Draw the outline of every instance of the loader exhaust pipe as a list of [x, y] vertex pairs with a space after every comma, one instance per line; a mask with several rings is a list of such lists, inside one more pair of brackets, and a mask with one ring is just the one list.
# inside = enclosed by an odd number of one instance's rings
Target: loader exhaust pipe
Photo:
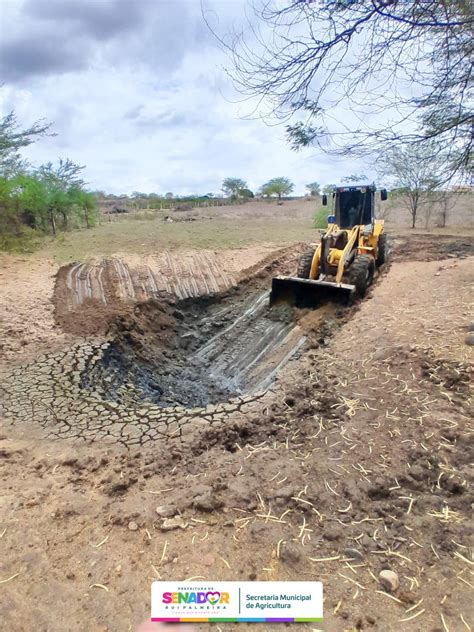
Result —
[[355, 285], [325, 281], [320, 281], [290, 277], [279, 276], [272, 279], [272, 287], [270, 295], [270, 306], [285, 304], [291, 305], [300, 308], [308, 308], [315, 307], [327, 301], [335, 302], [345, 305], [350, 305], [355, 295]]

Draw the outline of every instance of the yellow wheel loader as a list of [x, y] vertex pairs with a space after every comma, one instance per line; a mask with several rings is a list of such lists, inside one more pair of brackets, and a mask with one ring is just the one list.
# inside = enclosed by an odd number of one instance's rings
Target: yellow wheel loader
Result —
[[[328, 225], [318, 244], [311, 244], [300, 259], [296, 277], [277, 276], [273, 279], [270, 300], [271, 305], [285, 302], [300, 307], [312, 307], [327, 299], [349, 304], [355, 296], [363, 297], [373, 280], [376, 268], [385, 262], [387, 255], [387, 246], [383, 220], [375, 219], [374, 213], [376, 189], [375, 185], [351, 185], [336, 187], [332, 193], [332, 210], [327, 219]], [[387, 200], [387, 190], [381, 189], [380, 196], [382, 201]], [[327, 205], [327, 195], [322, 198], [323, 206]]]

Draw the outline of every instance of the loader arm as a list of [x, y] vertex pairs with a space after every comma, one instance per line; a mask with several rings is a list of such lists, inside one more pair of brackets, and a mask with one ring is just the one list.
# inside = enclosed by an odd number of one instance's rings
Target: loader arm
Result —
[[[318, 269], [320, 261], [321, 253], [321, 241], [314, 254], [311, 266], [310, 272], [309, 279], [316, 280], [318, 276]], [[325, 234], [327, 236], [334, 232], [338, 230], [337, 224], [329, 224], [328, 228]]]
[[355, 226], [349, 234], [348, 241], [340, 257], [335, 278], [335, 283], [341, 283], [343, 275], [345, 270], [345, 266], [349, 259], [353, 251], [355, 243], [358, 238], [359, 234], [359, 226]]
[[309, 278], [313, 280], [317, 278], [318, 274], [318, 270], [321, 252], [321, 244], [319, 244], [314, 254], [311, 266]]

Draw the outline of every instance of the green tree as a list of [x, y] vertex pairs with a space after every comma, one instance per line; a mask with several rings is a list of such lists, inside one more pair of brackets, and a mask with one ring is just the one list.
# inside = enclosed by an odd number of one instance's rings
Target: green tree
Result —
[[57, 234], [57, 224], [58, 218], [62, 218], [62, 227], [65, 229], [69, 228], [70, 221], [78, 206], [79, 193], [83, 190], [84, 182], [81, 177], [81, 173], [85, 167], [77, 164], [68, 158], [64, 160], [60, 159], [56, 165], [50, 162], [43, 165], [37, 170], [37, 176], [45, 187], [48, 207], [48, 218], [53, 234]]
[[327, 184], [323, 186], [322, 190], [323, 194], [327, 195], [331, 194], [334, 189], [336, 186], [336, 184]]
[[48, 205], [48, 192], [45, 182], [38, 177], [34, 175], [21, 174], [12, 180], [14, 184], [14, 194], [17, 204], [17, 208], [24, 216], [30, 226], [45, 232], [48, 230], [48, 225], [51, 221]]
[[247, 182], [241, 178], [229, 177], [223, 180], [222, 189], [226, 196], [239, 197], [242, 190], [247, 189]]
[[305, 188], [307, 189], [312, 197], [316, 197], [320, 195], [320, 191], [321, 185], [317, 182], [314, 182], [307, 184]]
[[364, 174], [352, 174], [343, 178], [342, 178], [341, 182], [346, 183], [356, 183], [360, 184], [365, 183], [368, 181], [368, 177]]
[[21, 149], [33, 143], [46, 134], [50, 128], [50, 124], [43, 121], [37, 121], [27, 128], [21, 129], [18, 123], [15, 113], [13, 111], [0, 119], [0, 175], [7, 177], [11, 176], [26, 170], [28, 164], [21, 158], [20, 151]]
[[261, 194], [265, 196], [270, 197], [274, 195], [277, 195], [279, 202], [283, 196], [287, 196], [294, 190], [294, 185], [288, 178], [284, 177], [277, 177], [270, 180], [261, 187]]
[[92, 193], [80, 188], [72, 188], [69, 192], [69, 194], [73, 207], [77, 210], [78, 216], [85, 224], [86, 228], [90, 228], [95, 225], [98, 217], [97, 208], [97, 201], [96, 196]]
[[245, 199], [250, 199], [254, 198], [254, 194], [251, 190], [247, 188], [242, 188], [244, 189], [239, 189], [238, 193], [239, 197], [241, 197]]
[[34, 225], [34, 217], [25, 212], [21, 201], [21, 197], [23, 190], [20, 178], [25, 178], [25, 176], [18, 176], [14, 178], [8, 178], [0, 175], [0, 250], [17, 250], [24, 251], [29, 249], [35, 233], [33, 229]]

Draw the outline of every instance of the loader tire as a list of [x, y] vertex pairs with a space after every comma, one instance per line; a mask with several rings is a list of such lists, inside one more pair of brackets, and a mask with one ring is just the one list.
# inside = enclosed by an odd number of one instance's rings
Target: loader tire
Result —
[[349, 282], [355, 286], [357, 296], [361, 298], [365, 296], [367, 290], [373, 281], [375, 266], [374, 258], [368, 255], [358, 255], [355, 259], [350, 269], [349, 276]]
[[310, 279], [310, 274], [312, 262], [315, 252], [315, 248], [308, 248], [304, 254], [300, 258], [298, 263], [297, 272], [297, 277], [304, 279]]
[[376, 266], [378, 267], [382, 265], [386, 262], [387, 258], [387, 235], [384, 233], [380, 235], [378, 242], [378, 252], [376, 260]]

